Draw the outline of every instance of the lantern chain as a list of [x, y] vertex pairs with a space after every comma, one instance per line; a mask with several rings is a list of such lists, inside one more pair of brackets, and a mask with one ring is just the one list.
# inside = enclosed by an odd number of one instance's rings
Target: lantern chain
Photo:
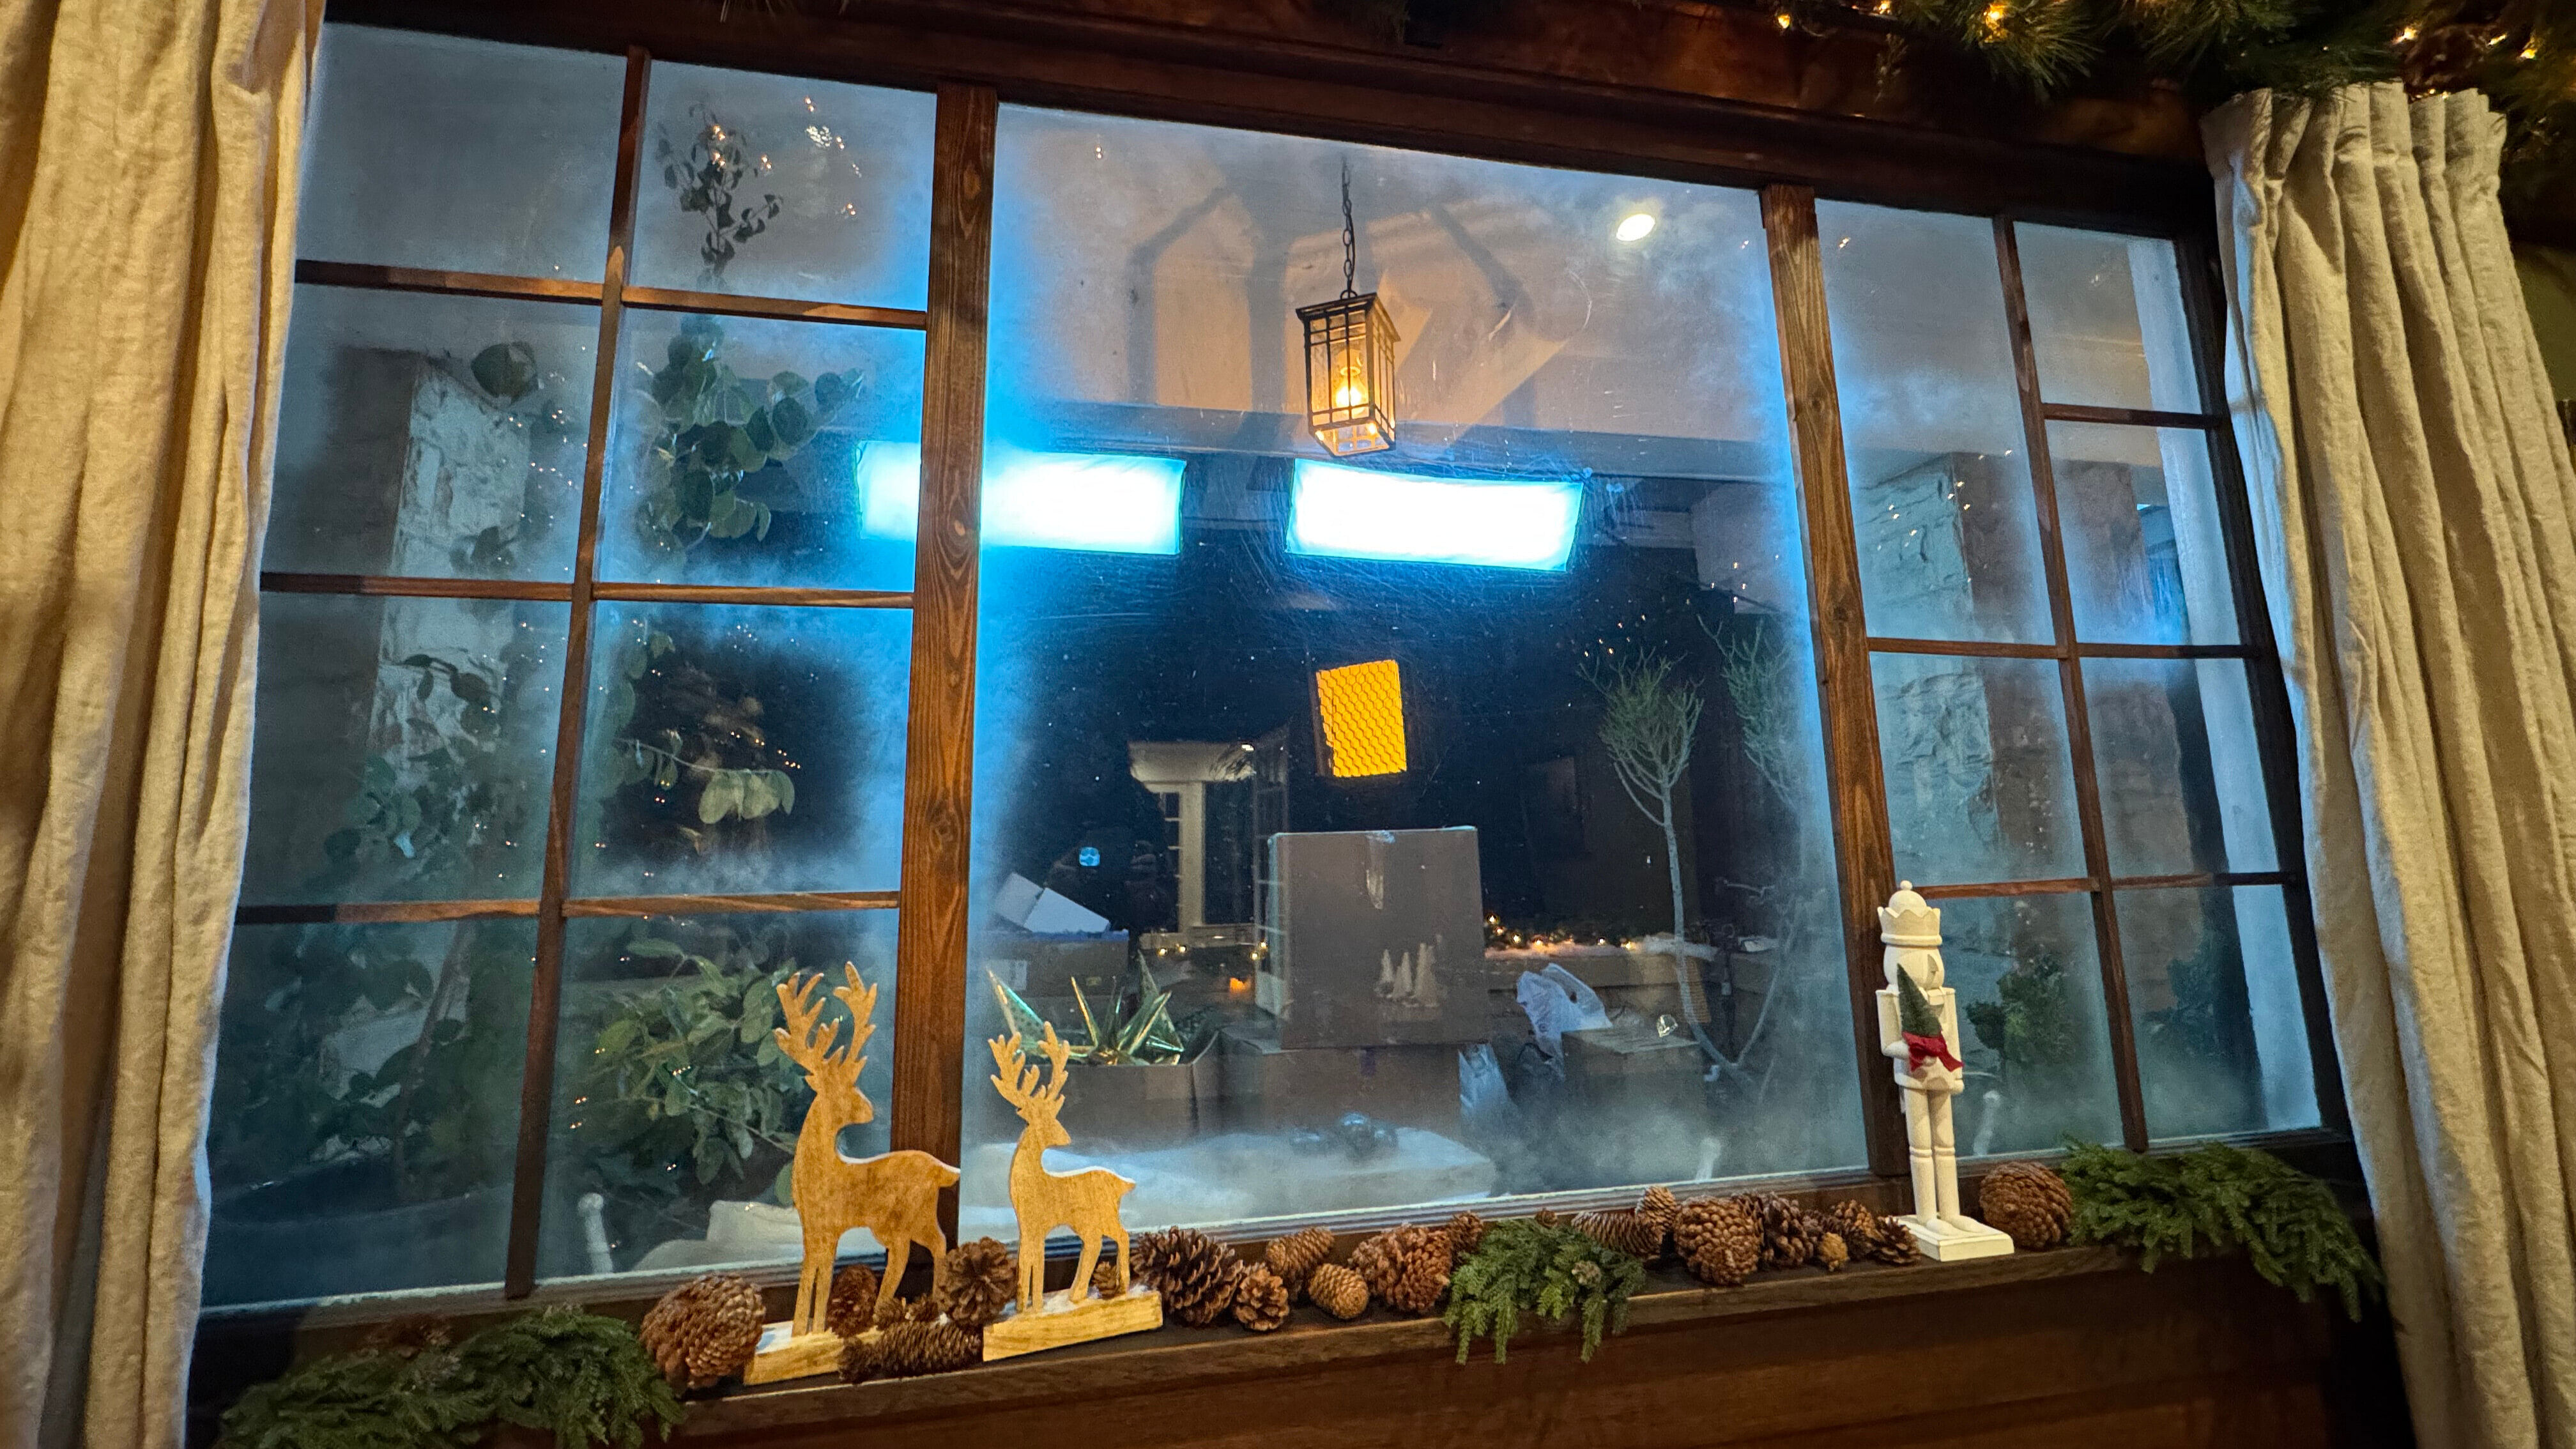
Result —
[[1341, 184], [1344, 225], [1342, 236], [1345, 248], [1344, 289], [1341, 296], [1346, 299], [1355, 297], [1355, 257], [1356, 239], [1349, 168], [1346, 158], [1342, 163]]

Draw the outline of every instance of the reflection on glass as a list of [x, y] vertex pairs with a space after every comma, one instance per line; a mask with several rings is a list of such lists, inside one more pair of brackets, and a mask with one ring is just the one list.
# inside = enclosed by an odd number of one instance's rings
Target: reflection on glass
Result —
[[2119, 1142], [2121, 1128], [2090, 898], [2082, 894], [1940, 899], [1946, 981], [1958, 994], [1967, 1085], [1958, 1102], [1958, 1152], [1968, 1157], [2049, 1150], [2069, 1135], [2095, 1142]]
[[[1798, 532], [1758, 206], [1751, 195], [1180, 126], [1006, 110], [999, 139], [991, 415], [995, 438], [1031, 448], [1178, 457], [1177, 546], [1165, 553], [988, 546], [983, 558], [970, 1035], [1044, 1017], [1075, 1046], [1059, 1162], [1101, 1161], [1138, 1180], [1125, 1219], [1137, 1227], [1845, 1165], [1860, 1155]], [[1349, 161], [1362, 269], [1400, 331], [1401, 439], [1318, 519], [1296, 307], [1340, 289], [1340, 179]], [[970, 1046], [960, 1231], [1008, 1233], [1007, 1164], [1020, 1127]], [[1547, 507], [1427, 524], [1401, 491], [1531, 491]], [[1660, 224], [1622, 241], [1616, 227], [1651, 204]]]
[[2111, 871], [2117, 877], [2273, 870], [2276, 862], [2244, 664], [2235, 660], [2087, 659], [2083, 672]]
[[532, 920], [360, 926], [249, 926], [236, 929], [228, 971], [206, 1157], [213, 1198], [203, 1299], [210, 1306], [492, 1282], [502, 1277], [535, 934]]
[[242, 898], [254, 903], [531, 897], [538, 893], [567, 608], [559, 603], [269, 594], [263, 596], [250, 828]]
[[868, 526], [865, 458], [873, 445], [918, 447], [923, 355], [922, 334], [871, 327], [632, 313], [621, 338], [622, 373], [635, 381], [618, 399], [601, 547], [602, 577], [622, 580], [903, 590], [911, 585], [912, 542]]
[[2047, 643], [2051, 632], [2019, 398], [1991, 223], [1982, 219], [1823, 202], [1817, 211], [1869, 632], [1884, 637]]
[[297, 255], [311, 259], [481, 273], [598, 280], [603, 270], [623, 84], [623, 61], [612, 55], [506, 45], [417, 32], [335, 24], [326, 27], [319, 57], [298, 215]]
[[2275, 885], [2254, 887], [2126, 891], [2116, 895], [2120, 935], [2150, 1135], [2156, 1139], [2313, 1127], [2320, 1121], [2281, 888]]
[[2062, 879], [2084, 874], [2058, 666], [2047, 660], [1878, 654], [1872, 660], [1883, 765], [1898, 875], [1926, 884]]
[[2123, 236], [2022, 223], [2016, 225], [2016, 237], [2043, 398], [2050, 402], [2189, 412], [2201, 411], [2172, 241], [2166, 239]]
[[[833, 996], [850, 964], [877, 993], [858, 1083], [872, 1120], [845, 1125], [838, 1142], [843, 1156], [864, 1157], [888, 1151], [893, 1062], [895, 912], [873, 910], [805, 914], [719, 915], [641, 920], [580, 919], [567, 923], [561, 1036], [539, 1272], [547, 1277], [793, 1262], [803, 1251], [788, 1173], [812, 1092], [803, 1070], [778, 1049], [778, 985], [822, 972], [820, 1024], [837, 1027], [841, 1044], [852, 1040], [848, 1008]], [[843, 1244], [850, 1253], [876, 1250], [867, 1232], [856, 1229]]]
[[2117, 427], [2051, 422], [2048, 433], [2077, 637], [2088, 642], [2230, 644], [2237, 642], [2235, 611], [2210, 466], [2208, 436], [2196, 430]]
[[298, 287], [282, 382], [274, 502], [262, 566], [275, 571], [557, 580], [570, 578], [587, 434], [598, 313], [593, 307], [308, 286]]
[[654, 66], [636, 219], [637, 285], [916, 309], [925, 306], [934, 97], [921, 93], [673, 64]]
[[578, 895], [887, 890], [895, 887], [899, 855], [911, 616], [905, 610], [681, 606], [603, 606], [594, 631], [594, 658], [571, 880]]

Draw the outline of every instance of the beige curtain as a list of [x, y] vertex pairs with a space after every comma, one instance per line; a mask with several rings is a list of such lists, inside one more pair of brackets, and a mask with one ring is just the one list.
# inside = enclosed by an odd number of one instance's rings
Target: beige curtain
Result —
[[218, 1000], [244, 841], [257, 554], [291, 273], [296, 158], [319, 0], [0, 0], [0, 601], [0, 1354], [0, 1449], [72, 1443], [150, 1449], [177, 1444], [206, 1213], [202, 1151]]
[[2576, 1270], [2569, 1174], [2576, 1165], [2576, 617], [2575, 487], [2495, 198], [2502, 122], [2475, 93], [2411, 101], [2391, 85], [2305, 102], [2261, 93], [2238, 99], [2207, 122], [2238, 331], [2230, 369], [2267, 593], [2299, 724], [2308, 855], [2342, 1070], [2375, 1210], [2408, 1390], [2426, 1449], [2576, 1446]]

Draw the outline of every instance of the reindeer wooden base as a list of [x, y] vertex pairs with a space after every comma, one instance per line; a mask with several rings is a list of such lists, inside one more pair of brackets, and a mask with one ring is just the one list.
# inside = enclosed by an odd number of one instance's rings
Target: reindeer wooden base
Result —
[[[1066, 1089], [1069, 1048], [1046, 1023], [1041, 1048], [1050, 1066], [1042, 1086], [1040, 1068], [1025, 1061], [1019, 1032], [989, 1041], [998, 1071], [990, 1080], [1026, 1123], [1012, 1160], [1008, 1187], [1017, 1219], [1020, 1286], [1015, 1313], [985, 1329], [984, 1356], [988, 1362], [1034, 1351], [1157, 1328], [1162, 1323], [1159, 1295], [1130, 1281], [1130, 1239], [1120, 1219], [1120, 1203], [1135, 1183], [1100, 1167], [1061, 1175], [1044, 1168], [1044, 1150], [1071, 1144], [1058, 1118]], [[1045, 1242], [1057, 1226], [1070, 1227], [1083, 1243], [1071, 1286], [1061, 1294], [1044, 1294]], [[1104, 1238], [1116, 1246], [1118, 1296], [1103, 1298], [1094, 1293], [1093, 1280]]]
[[836, 1370], [842, 1341], [825, 1326], [838, 1243], [851, 1228], [866, 1228], [888, 1253], [877, 1301], [878, 1318], [886, 1317], [916, 1242], [930, 1251], [934, 1281], [948, 1246], [938, 1220], [938, 1194], [959, 1180], [959, 1170], [922, 1151], [905, 1150], [860, 1160], [841, 1157], [836, 1142], [843, 1127], [873, 1121], [873, 1106], [856, 1085], [867, 1060], [859, 1054], [872, 1035], [877, 989], [863, 983], [854, 965], [844, 964], [846, 983], [832, 991], [849, 1009], [854, 1029], [847, 1047], [835, 1051], [838, 1022], [818, 1030], [820, 974], [776, 987], [787, 1026], [774, 1032], [781, 1052], [804, 1069], [816, 1096], [801, 1126], [790, 1180], [803, 1238], [802, 1270], [793, 1318], [767, 1325], [744, 1382], [760, 1384]]

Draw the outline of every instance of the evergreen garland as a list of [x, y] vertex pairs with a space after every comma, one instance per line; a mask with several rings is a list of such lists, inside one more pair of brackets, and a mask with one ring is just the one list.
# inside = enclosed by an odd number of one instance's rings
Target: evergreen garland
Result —
[[550, 1431], [561, 1449], [604, 1443], [639, 1449], [649, 1423], [658, 1438], [680, 1421], [680, 1403], [627, 1323], [569, 1308], [552, 1308], [489, 1327], [453, 1349], [435, 1341], [413, 1348], [371, 1348], [312, 1360], [272, 1382], [254, 1387], [223, 1416], [219, 1449], [457, 1449], [478, 1442], [496, 1422]]
[[1458, 1362], [1465, 1363], [1477, 1337], [1492, 1337], [1496, 1363], [1506, 1362], [1509, 1341], [1517, 1332], [1523, 1311], [1557, 1322], [1579, 1317], [1582, 1339], [1581, 1358], [1588, 1363], [1605, 1335], [1624, 1330], [1629, 1299], [1645, 1280], [1643, 1263], [1564, 1223], [1542, 1224], [1534, 1220], [1513, 1220], [1489, 1224], [1475, 1252], [1453, 1270], [1444, 1322], [1456, 1333]]
[[2134, 1249], [2148, 1272], [2167, 1254], [2187, 1258], [2216, 1256], [2242, 1248], [2261, 1277], [2308, 1302], [2320, 1287], [2335, 1290], [2348, 1316], [2358, 1319], [2363, 1300], [2384, 1293], [2383, 1274], [2328, 1185], [2265, 1152], [2213, 1143], [2186, 1153], [2152, 1156], [2073, 1141], [2061, 1171], [2075, 1202], [2070, 1240]]

